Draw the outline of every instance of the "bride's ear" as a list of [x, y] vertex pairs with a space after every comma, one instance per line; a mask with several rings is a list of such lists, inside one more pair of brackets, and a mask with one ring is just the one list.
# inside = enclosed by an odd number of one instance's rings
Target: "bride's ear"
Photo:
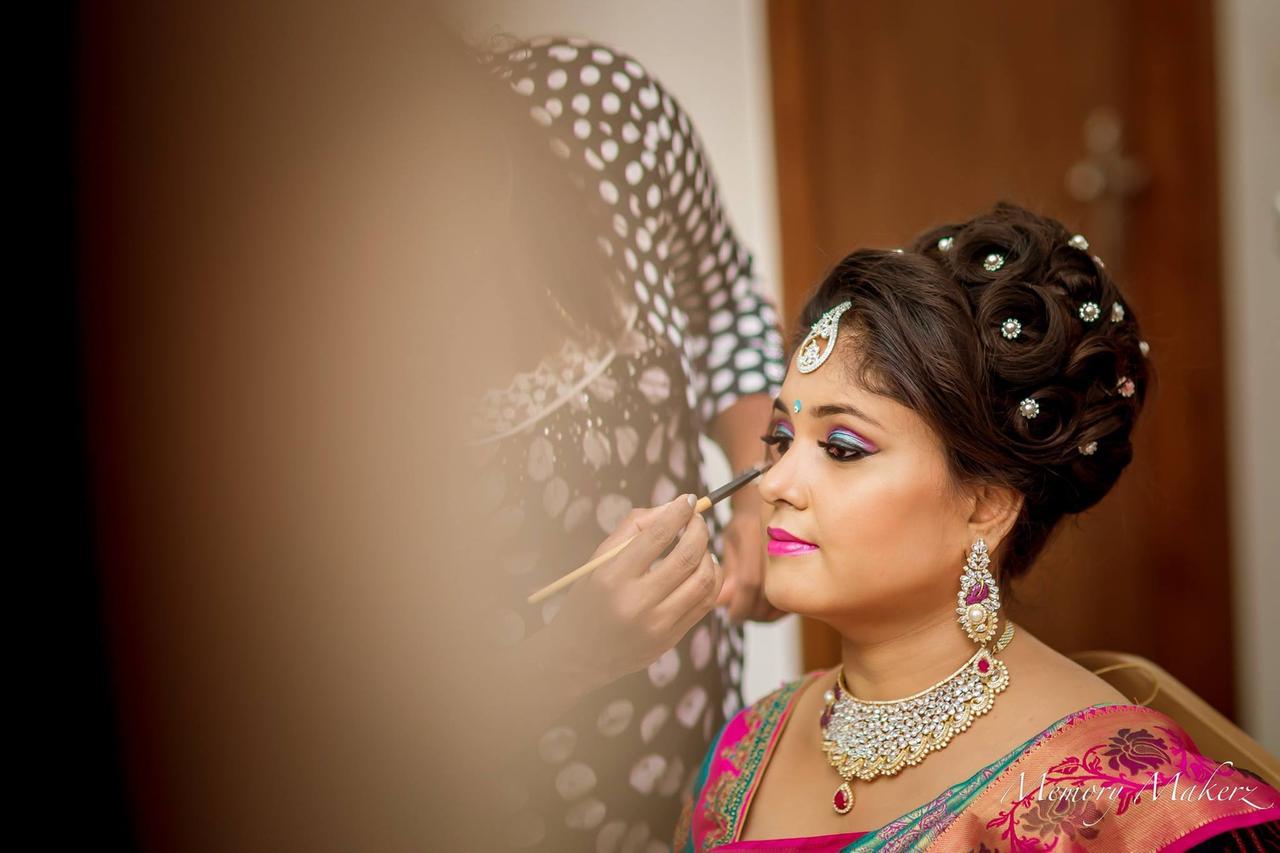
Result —
[[968, 522], [973, 540], [982, 537], [993, 554], [1012, 528], [1022, 509], [1024, 497], [1014, 489], [996, 485], [983, 485], [972, 488], [973, 505]]

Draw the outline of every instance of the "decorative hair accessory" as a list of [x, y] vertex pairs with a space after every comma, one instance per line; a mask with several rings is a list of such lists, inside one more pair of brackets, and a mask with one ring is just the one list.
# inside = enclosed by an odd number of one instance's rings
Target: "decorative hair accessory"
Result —
[[[998, 641], [994, 637], [999, 604], [997, 587], [987, 568], [989, 560], [985, 543], [980, 538], [971, 549], [962, 575], [959, 599], [962, 624], [980, 646], [973, 656], [945, 679], [902, 700], [864, 701], [851, 695], [841, 668], [835, 686], [824, 695], [824, 707], [820, 719], [824, 755], [843, 780], [832, 796], [832, 808], [841, 815], [851, 812], [854, 802], [851, 780], [871, 781], [880, 776], [891, 776], [924, 760], [929, 754], [943, 748], [993, 706], [995, 696], [1006, 688], [1010, 679], [1006, 665], [995, 657], [1013, 639], [1014, 625], [1008, 622]], [[970, 611], [983, 613], [977, 622], [968, 621]]]
[[954, 238], [951, 236], [944, 236], [938, 240], [937, 247], [940, 251], [945, 252], [949, 251], [953, 244]]
[[1002, 268], [1005, 262], [1005, 256], [994, 252], [987, 255], [983, 261], [983, 268], [989, 272], [995, 272]]
[[1078, 450], [1082, 455], [1089, 456], [1093, 455], [1097, 451], [1098, 445], [1097, 441], [1091, 441], [1086, 444], [1079, 446]]
[[1032, 398], [1025, 398], [1019, 405], [1019, 411], [1022, 416], [1028, 419], [1034, 418], [1039, 414], [1040, 408], [1038, 402]]
[[1080, 234], [1075, 234], [1069, 239], [1068, 244], [1073, 247], [1082, 251], [1088, 251], [1090, 246], [1086, 238]]
[[1140, 340], [1138, 345], [1141, 352], [1144, 358], [1148, 356], [1150, 350], [1150, 346], [1148, 342], [1144, 340]]
[[[805, 374], [812, 372], [822, 365], [834, 350], [841, 316], [852, 307], [851, 301], [845, 301], [824, 313], [813, 325], [800, 346], [797, 357], [797, 367], [800, 373]], [[818, 339], [824, 340], [825, 344], [820, 349]]]
[[1101, 310], [1098, 304], [1094, 302], [1084, 302], [1079, 309], [1079, 315], [1082, 320], [1089, 323], [1095, 322], [1101, 315]]
[[1016, 339], [1022, 331], [1022, 324], [1015, 318], [1007, 318], [1001, 325], [1001, 332], [1003, 337], [1010, 340]]
[[1117, 383], [1117, 389], [1119, 394], [1124, 397], [1128, 398], [1133, 396], [1136, 390], [1136, 386], [1132, 379], [1125, 376], [1121, 376]]
[[1125, 318], [1125, 311], [1123, 305], [1117, 301], [1111, 306], [1111, 321], [1114, 323], [1119, 323]]

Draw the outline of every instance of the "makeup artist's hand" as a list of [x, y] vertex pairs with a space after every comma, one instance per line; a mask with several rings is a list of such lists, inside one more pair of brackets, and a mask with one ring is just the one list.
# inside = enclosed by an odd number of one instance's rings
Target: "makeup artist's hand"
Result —
[[[632, 511], [595, 552], [602, 553], [629, 536], [639, 534], [618, 556], [572, 586], [547, 630], [550, 650], [561, 665], [575, 674], [583, 691], [591, 690], [646, 667], [671, 648], [714, 606], [723, 581], [723, 572], [707, 548], [709, 535], [705, 522], [685, 495], [663, 506]], [[679, 539], [668, 555], [661, 556], [675, 538]]]
[[763, 529], [758, 513], [736, 510], [724, 530], [725, 580], [716, 602], [716, 606], [726, 606], [730, 621], [739, 624], [749, 619], [756, 621], [773, 621], [784, 615], [784, 611], [774, 608], [765, 597], [763, 591], [765, 560], [765, 548]]

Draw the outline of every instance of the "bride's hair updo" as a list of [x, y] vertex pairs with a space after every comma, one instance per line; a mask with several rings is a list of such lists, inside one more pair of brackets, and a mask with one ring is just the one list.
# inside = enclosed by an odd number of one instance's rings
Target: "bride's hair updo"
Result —
[[1063, 515], [1082, 512], [1104, 498], [1132, 457], [1131, 433], [1153, 378], [1135, 313], [1086, 242], [1058, 222], [1004, 202], [975, 219], [926, 231], [903, 251], [858, 250], [844, 258], [819, 286], [799, 316], [797, 344], [825, 311], [849, 299], [853, 305], [843, 316], [839, 358], [862, 386], [911, 408], [940, 436], [954, 482], [964, 484], [987, 483], [1010, 487], [1025, 496], [1023, 510], [999, 551], [998, 568], [1003, 579], [1026, 573]]

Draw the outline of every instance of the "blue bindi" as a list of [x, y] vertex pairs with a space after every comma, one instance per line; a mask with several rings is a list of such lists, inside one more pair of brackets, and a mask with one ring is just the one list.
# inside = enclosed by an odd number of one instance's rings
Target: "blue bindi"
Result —
[[797, 398], [793, 403], [793, 412], [798, 414], [801, 410], [801, 401]]

